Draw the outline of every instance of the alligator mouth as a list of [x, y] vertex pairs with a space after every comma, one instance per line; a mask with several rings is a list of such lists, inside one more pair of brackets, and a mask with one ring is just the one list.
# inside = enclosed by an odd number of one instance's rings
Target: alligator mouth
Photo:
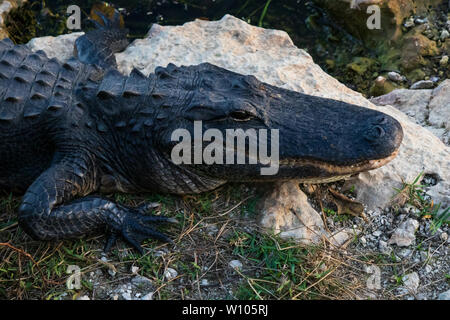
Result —
[[284, 159], [279, 161], [280, 169], [285, 168], [293, 168], [303, 166], [308, 166], [313, 167], [318, 170], [321, 174], [317, 176], [300, 178], [301, 179], [295, 179], [303, 183], [325, 183], [337, 181], [365, 171], [376, 169], [386, 164], [394, 159], [398, 154], [398, 148], [390, 156], [380, 159], [366, 160], [349, 165], [340, 165], [332, 164], [317, 160], [293, 159]]

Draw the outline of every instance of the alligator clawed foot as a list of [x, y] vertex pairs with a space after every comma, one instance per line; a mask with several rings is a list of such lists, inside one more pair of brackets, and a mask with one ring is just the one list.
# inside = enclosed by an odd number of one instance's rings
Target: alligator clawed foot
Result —
[[108, 252], [115, 243], [118, 237], [122, 237], [125, 241], [134, 247], [140, 254], [144, 253], [143, 249], [141, 246], [142, 241], [151, 238], [159, 240], [168, 243], [173, 244], [173, 241], [168, 237], [153, 227], [154, 224], [165, 223], [179, 223], [176, 219], [164, 216], [144, 215], [143, 213], [154, 207], [154, 204], [144, 204], [125, 213], [125, 215], [120, 225], [111, 226], [108, 238], [104, 248], [104, 252]]

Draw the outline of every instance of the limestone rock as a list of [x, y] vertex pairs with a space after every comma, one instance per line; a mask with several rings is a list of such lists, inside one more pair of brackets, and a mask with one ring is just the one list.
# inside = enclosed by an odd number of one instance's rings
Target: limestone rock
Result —
[[422, 80], [413, 84], [410, 89], [412, 90], [423, 89], [430, 89], [434, 87], [434, 82], [430, 80]]
[[412, 272], [412, 273], [406, 275], [402, 278], [403, 282], [403, 289], [408, 292], [411, 293], [416, 293], [420, 283], [420, 279], [417, 273], [416, 272]]
[[279, 233], [281, 238], [291, 238], [303, 243], [317, 243], [324, 234], [324, 229], [323, 222], [320, 215], [313, 209], [309, 203], [305, 194], [300, 190], [298, 181], [289, 181], [275, 184], [270, 192], [263, 198], [260, 213], [260, 225], [265, 228], [272, 230], [276, 233]]
[[439, 293], [438, 300], [450, 300], [450, 290], [446, 290], [448, 291], [442, 292], [440, 295]]
[[42, 50], [46, 52], [47, 56], [50, 58], [57, 58], [61, 61], [65, 61], [73, 56], [74, 48], [74, 43], [77, 38], [84, 34], [84, 32], [76, 32], [55, 37], [51, 36], [40, 37], [31, 39], [27, 44], [30, 49], [34, 51]]
[[424, 122], [428, 115], [428, 105], [430, 101], [432, 93], [432, 90], [419, 90], [397, 89], [385, 95], [380, 96], [372, 99], [370, 101], [375, 104], [380, 106], [384, 106], [388, 105], [395, 106], [399, 110], [405, 113], [411, 117], [417, 120], [420, 124]]
[[400, 224], [400, 225], [394, 232], [388, 242], [388, 244], [395, 244], [398, 246], [409, 246], [414, 243], [415, 239], [415, 231], [418, 229], [419, 225], [418, 221], [413, 219], [409, 219]]
[[428, 121], [433, 125], [437, 127], [444, 127], [450, 131], [450, 79], [448, 79], [443, 82], [433, 91], [432, 98], [429, 105], [430, 112]]

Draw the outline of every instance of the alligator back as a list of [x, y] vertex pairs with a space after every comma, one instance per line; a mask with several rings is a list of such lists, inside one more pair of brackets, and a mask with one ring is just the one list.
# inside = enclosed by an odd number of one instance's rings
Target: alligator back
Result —
[[9, 39], [0, 40], [0, 142], [0, 189], [18, 190], [22, 191], [49, 165], [54, 153], [54, 144], [51, 138], [51, 131], [57, 130], [59, 121], [70, 107], [72, 103], [73, 91], [79, 78], [84, 74], [86, 66], [74, 58], [65, 63], [61, 63], [56, 59], [49, 59], [43, 51], [33, 52], [24, 45], [14, 45]]

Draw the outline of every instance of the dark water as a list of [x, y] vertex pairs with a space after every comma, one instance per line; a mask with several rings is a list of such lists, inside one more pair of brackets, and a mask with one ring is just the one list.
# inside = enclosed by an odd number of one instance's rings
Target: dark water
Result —
[[[313, 59], [328, 72], [325, 60], [330, 58], [330, 53], [335, 52], [338, 46], [347, 48], [349, 55], [355, 54], [355, 48], [361, 52], [361, 44], [347, 34], [334, 24], [321, 9], [314, 6], [311, 1], [301, 0], [167, 0], [113, 0], [108, 3], [121, 11], [126, 26], [130, 31], [129, 36], [131, 40], [144, 37], [153, 23], [164, 25], [179, 25], [197, 18], [209, 20], [216, 20], [221, 18], [226, 14], [231, 14], [251, 24], [263, 27], [283, 30], [287, 32], [297, 46], [306, 50], [312, 55]], [[71, 31], [66, 28], [67, 10], [68, 5], [77, 4], [82, 10], [82, 31], [90, 30], [91, 25], [87, 20], [93, 5], [99, 1], [87, 0], [76, 1], [72, 0], [31, 0], [24, 7], [10, 15], [8, 30], [15, 43], [25, 43], [34, 37], [49, 35], [57, 36]], [[355, 88], [349, 81], [348, 86]], [[339, 39], [339, 41], [330, 41], [330, 39]], [[367, 52], [365, 56], [371, 54]]]
[[[325, 15], [309, 1], [299, 0], [183, 0], [176, 1], [167, 0], [112, 0], [109, 4], [119, 9], [124, 18], [126, 27], [130, 29], [130, 40], [144, 37], [153, 23], [164, 25], [178, 25], [198, 18], [210, 20], [216, 20], [221, 18], [226, 14], [230, 14], [242, 19], [251, 24], [269, 28], [279, 29], [287, 31], [296, 45], [307, 50], [314, 55], [318, 40], [327, 38], [334, 31]], [[88, 30], [91, 26], [86, 20], [93, 5], [99, 1], [87, 0], [76, 1], [72, 0], [30, 0], [22, 11], [17, 13], [10, 29], [15, 41], [19, 43], [27, 42], [32, 38], [37, 36], [54, 35], [70, 32], [65, 26], [66, 10], [69, 5], [76, 4], [81, 8], [83, 21], [82, 30]], [[305, 21], [310, 17], [320, 21], [321, 31], [312, 30]]]

